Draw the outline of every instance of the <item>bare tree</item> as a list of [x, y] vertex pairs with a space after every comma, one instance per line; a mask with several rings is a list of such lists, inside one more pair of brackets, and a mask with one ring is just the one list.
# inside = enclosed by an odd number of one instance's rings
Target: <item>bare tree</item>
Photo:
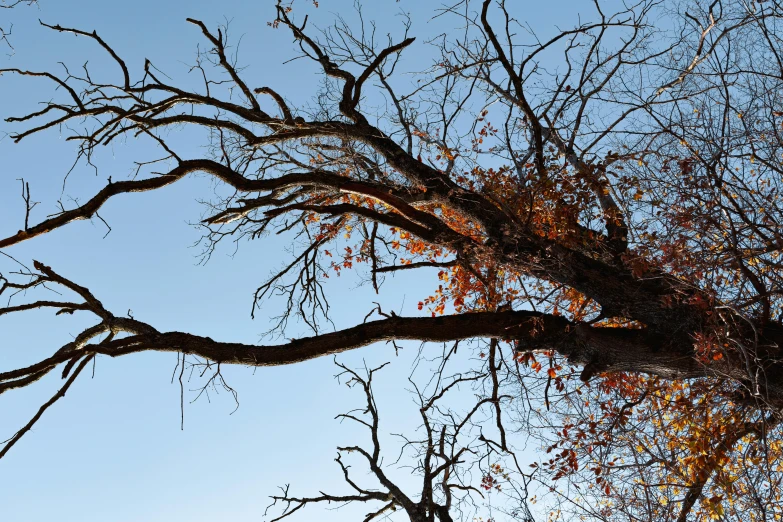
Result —
[[[325, 79], [312, 107], [294, 107], [273, 87], [246, 84], [224, 33], [190, 18], [209, 46], [193, 67], [204, 79], [198, 90], [179, 86], [148, 61], [137, 74], [97, 32], [45, 24], [46, 28], [94, 40], [115, 64], [117, 81], [95, 82], [87, 69], [58, 74], [5, 68], [0, 73], [42, 78], [54, 84], [61, 96], [39, 110], [6, 120], [26, 126], [12, 137], [17, 141], [67, 124], [81, 161], [90, 162], [101, 146], [122, 138], [152, 141], [161, 151], [160, 159], [140, 162], [133, 180], [113, 180], [84, 203], [31, 225], [28, 188], [24, 228], [0, 241], [3, 249], [97, 214], [115, 195], [156, 190], [198, 171], [212, 176], [232, 190], [203, 221], [206, 256], [223, 240], [257, 239], [270, 230], [297, 232], [302, 249], [289, 264], [256, 291], [256, 302], [280, 292], [289, 303], [277, 326], [283, 330], [294, 315], [313, 328], [313, 336], [273, 346], [226, 343], [182, 332], [160, 332], [149, 324], [112, 314], [87, 290], [40, 263], [4, 281], [2, 293], [59, 284], [79, 296], [73, 301], [34, 300], [0, 309], [5, 314], [45, 306], [67, 314], [88, 310], [98, 323], [36, 365], [0, 373], [0, 391], [27, 386], [63, 364], [66, 384], [31, 422], [62, 395], [92, 357], [168, 350], [221, 364], [284, 365], [391, 340], [446, 342], [482, 338], [517, 351], [506, 364], [517, 394], [534, 393], [545, 412], [516, 416], [531, 430], [539, 417], [556, 454], [548, 464], [553, 478], [583, 485], [592, 469], [595, 500], [605, 503], [590, 516], [650, 519], [725, 516], [724, 499], [742, 497], [733, 515], [740, 520], [780, 512], [779, 498], [766, 484], [778, 484], [778, 414], [783, 398], [781, 270], [781, 101], [783, 64], [779, 34], [783, 8], [778, 1], [744, 3], [640, 0], [611, 13], [595, 1], [589, 21], [540, 37], [506, 1], [463, 1], [442, 9], [462, 31], [432, 40], [440, 57], [415, 87], [402, 84], [395, 75], [415, 41], [406, 22], [399, 38], [379, 39], [372, 24], [339, 22], [319, 35], [287, 5], [278, 2], [272, 27], [290, 32], [302, 56], [317, 63]], [[433, 316], [403, 317], [378, 311], [380, 319], [325, 334], [329, 309], [322, 278], [364, 262], [376, 292], [394, 271], [438, 268], [439, 288], [418, 305]], [[167, 137], [164, 130], [184, 126], [205, 130], [211, 156], [186, 158]], [[357, 488], [356, 500], [384, 500], [412, 514], [423, 507], [386, 486], [383, 493]], [[426, 516], [448, 520], [425, 493]], [[666, 492], [666, 510], [651, 492], [660, 485]], [[160, 164], [171, 166], [165, 173], [141, 175]], [[368, 391], [370, 431], [377, 419]], [[288, 497], [294, 508], [316, 500]], [[437, 505], [449, 511], [447, 486]], [[29, 428], [29, 424], [6, 445], [0, 456]], [[370, 378], [352, 377], [367, 391]], [[639, 487], [632, 474], [648, 473]], [[743, 481], [733, 478], [749, 462]], [[704, 430], [687, 422], [702, 418]], [[568, 498], [575, 511], [588, 509]], [[388, 110], [374, 108], [382, 98]]]
[[[324, 493], [311, 497], [292, 496], [288, 485], [281, 489], [281, 494], [273, 497], [272, 510], [279, 505], [284, 506], [281, 514], [272, 520], [277, 521], [288, 517], [310, 504], [328, 503], [333, 504], [368, 503], [374, 506], [364, 520], [368, 522], [391, 512], [401, 510], [412, 521], [441, 521], [466, 520], [486, 508], [486, 495], [502, 491], [513, 499], [512, 519], [532, 522], [533, 517], [526, 503], [532, 476], [521, 469], [515, 453], [502, 443], [492, 440], [487, 431], [495, 431], [494, 405], [510, 397], [483, 396], [478, 386], [496, 369], [486, 365], [483, 371], [473, 371], [451, 375], [445, 373], [456, 350], [456, 345], [437, 358], [437, 365], [422, 390], [411, 376], [409, 380], [414, 392], [421, 421], [420, 432], [413, 436], [397, 434], [402, 443], [399, 457], [384, 465], [383, 453], [389, 454], [388, 448], [383, 448], [379, 412], [372, 386], [373, 377], [384, 365], [361, 374], [339, 363], [340, 375], [348, 386], [358, 388], [365, 394], [365, 406], [337, 416], [341, 419], [358, 423], [369, 431], [371, 444], [367, 449], [359, 445], [339, 447], [336, 461], [351, 493], [344, 495]], [[385, 469], [400, 465], [404, 454], [414, 463], [410, 471], [421, 480], [420, 490], [409, 494], [391, 478]], [[367, 487], [351, 475], [350, 467], [344, 459], [356, 454], [379, 487]], [[476, 398], [474, 403], [461, 400], [449, 402], [450, 395], [467, 391]]]
[[[6, 25], [0, 25], [0, 42], [12, 50], [14, 49], [9, 38], [12, 34], [13, 28], [13, 24]], [[0, 10], [11, 9], [20, 5], [31, 5], [37, 3], [37, 0], [2, 0], [0, 3]]]

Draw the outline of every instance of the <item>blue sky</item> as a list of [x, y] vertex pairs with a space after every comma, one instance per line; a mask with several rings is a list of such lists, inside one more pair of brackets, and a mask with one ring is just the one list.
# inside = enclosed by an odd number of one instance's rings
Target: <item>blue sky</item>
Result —
[[[240, 393], [238, 411], [228, 393], [189, 404], [195, 393], [186, 392], [185, 431], [180, 431], [179, 388], [169, 382], [176, 362], [171, 354], [146, 354], [114, 360], [98, 359], [94, 380], [84, 377], [0, 463], [0, 519], [7, 521], [258, 521], [277, 486], [290, 482], [298, 493], [312, 492], [341, 480], [333, 460], [337, 444], [363, 442], [363, 432], [332, 420], [335, 416], [363, 399], [335, 382], [336, 369], [329, 358], [290, 367], [253, 370], [242, 368], [225, 368], [228, 382]], [[257, 342], [277, 304], [271, 302], [253, 322], [249, 316], [252, 292], [268, 273], [287, 259], [288, 236], [274, 236], [242, 245], [236, 257], [230, 247], [220, 250], [206, 266], [198, 263], [198, 249], [191, 247], [201, 234], [192, 225], [205, 210], [196, 200], [207, 199], [214, 189], [212, 181], [196, 175], [158, 192], [115, 198], [100, 213], [114, 228], [107, 238], [101, 221], [75, 223], [50, 235], [8, 249], [8, 253], [25, 262], [38, 259], [95, 292], [118, 315], [127, 310], [161, 330], [183, 330], [223, 340]], [[215, 2], [198, 0], [117, 2], [40, 0], [40, 6], [0, 13], [14, 23], [14, 55], [0, 57], [0, 66], [53, 70], [61, 60], [77, 69], [88, 58], [99, 75], [116, 75], [91, 42], [39, 28], [37, 20], [97, 31], [117, 49], [137, 76], [146, 57], [175, 78], [184, 78], [202, 37], [184, 18], [199, 18], [212, 28], [228, 19], [234, 37], [242, 36], [240, 61], [251, 66], [244, 72], [252, 85], [272, 85], [298, 104], [310, 99], [318, 79], [310, 63], [281, 64], [295, 53], [289, 34], [266, 26], [274, 16], [272, 0]], [[34, 199], [42, 202], [33, 215], [33, 222], [54, 211], [63, 178], [73, 158], [73, 146], [54, 130], [14, 145], [8, 138], [0, 140], [0, 236], [11, 235], [22, 226], [23, 210], [18, 177], [30, 181]], [[56, 350], [85, 324], [78, 318], [54, 318], [50, 312], [0, 318], [0, 367], [7, 369], [28, 364]], [[396, 433], [416, 426], [416, 408], [401, 384], [410, 369], [415, 346], [396, 359], [390, 346], [375, 346], [340, 357], [343, 363], [354, 366], [395, 360], [395, 364], [380, 375], [378, 384], [383, 426]], [[65, 193], [87, 197], [99, 189], [109, 174], [116, 180], [130, 175], [133, 159], [154, 153], [136, 145], [119, 143], [102, 153], [100, 177], [81, 167], [70, 176]], [[437, 2], [374, 0], [365, 2], [365, 18], [379, 20], [381, 32], [399, 27], [399, 10], [410, 11], [414, 21], [412, 34], [433, 35], [448, 28], [444, 20], [428, 21]], [[0, 396], [0, 439], [10, 436], [61, 383], [49, 377], [34, 387]], [[360, 320], [378, 298], [349, 274], [328, 284], [338, 328]], [[4, 76], [0, 80], [3, 117], [25, 113], [51, 96], [51, 85]], [[401, 275], [383, 290], [383, 305], [410, 315], [435, 280]], [[316, 25], [327, 25], [337, 13], [350, 17], [352, 1], [323, 0], [317, 11], [304, 1]], [[314, 507], [298, 519], [347, 520], [353, 511], [317, 511]], [[408, 52], [409, 70], [428, 65], [424, 43]], [[185, 134], [176, 137], [196, 156], [202, 143]], [[529, 15], [543, 19], [547, 13], [538, 2]], [[401, 481], [412, 481], [405, 471], [399, 471]], [[0, 132], [15, 130], [3, 121]], [[13, 266], [0, 260], [3, 272]]]

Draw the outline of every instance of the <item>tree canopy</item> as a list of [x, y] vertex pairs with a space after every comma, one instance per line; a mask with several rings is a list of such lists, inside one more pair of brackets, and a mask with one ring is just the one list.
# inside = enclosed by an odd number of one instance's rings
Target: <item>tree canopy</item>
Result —
[[[111, 44], [111, 35], [43, 21], [41, 29], [78, 36], [105, 52], [113, 70], [94, 71], [78, 57], [64, 56], [62, 71], [0, 68], [0, 74], [50, 83], [53, 94], [38, 107], [4, 116], [14, 127], [13, 141], [58, 132], [77, 145], [76, 164], [90, 165], [108, 143], [154, 143], [160, 155], [138, 159], [132, 177], [109, 176], [104, 188], [37, 221], [30, 187], [22, 180], [23, 229], [0, 231], [0, 253], [83, 219], [94, 219], [118, 197], [139, 198], [197, 172], [213, 177], [224, 189], [208, 201], [200, 223], [205, 259], [224, 242], [262, 241], [270, 233], [293, 234], [298, 252], [255, 291], [253, 314], [265, 299], [282, 296], [287, 306], [272, 326], [275, 334], [304, 323], [312, 333], [276, 344], [245, 344], [169, 330], [105, 308], [99, 288], [88, 289], [57, 270], [57, 259], [35, 261], [1, 277], [2, 316], [46, 307], [59, 315], [89, 314], [95, 322], [48, 356], [32, 365], [0, 371], [0, 393], [32, 385], [57, 370], [65, 383], [0, 450], [0, 459], [70, 387], [94, 358], [154, 351], [178, 353], [182, 363], [213, 375], [209, 385], [224, 385], [220, 365], [279, 366], [358, 349], [380, 342], [421, 341], [423, 356], [436, 358], [427, 386], [415, 384], [424, 438], [407, 438], [423, 488], [405, 493], [384, 471], [372, 383], [374, 372], [340, 368], [366, 398], [366, 408], [343, 416], [369, 429], [372, 445], [340, 448], [339, 464], [352, 493], [297, 497], [286, 488], [275, 498], [281, 519], [314, 502], [368, 502], [367, 521], [396, 512], [413, 521], [471, 520], [486, 491], [509, 491], [502, 510], [509, 519], [534, 520], [533, 484], [539, 484], [550, 520], [778, 520], [782, 515], [783, 300], [781, 296], [783, 113], [783, 5], [774, 0], [753, 2], [641, 0], [628, 4], [584, 3], [577, 26], [530, 27], [523, 6], [501, 0], [462, 0], [434, 11], [456, 29], [448, 34], [427, 34], [426, 25], [404, 18], [399, 33], [381, 37], [370, 20], [350, 23], [303, 3], [270, 2], [270, 21], [258, 30], [288, 32], [302, 59], [316, 63], [322, 82], [312, 87], [312, 103], [298, 106], [273, 85], [248, 85], [227, 30], [188, 18], [200, 36], [195, 85], [155, 66], [155, 56], [134, 70]], [[381, 295], [397, 272], [413, 270], [431, 275], [432, 288], [423, 288], [415, 309], [402, 316], [367, 302], [364, 322], [334, 330], [324, 280], [355, 270]], [[545, 456], [529, 466], [520, 462], [512, 439], [521, 432], [537, 441]], [[403, 74], [407, 55], [425, 46], [438, 57], [414, 78]], [[378, 486], [361, 486], [341, 459], [351, 453], [362, 457]], [[173, 130], [200, 138], [201, 156], [182, 151]], [[471, 346], [477, 356], [452, 371], [461, 345]], [[318, 30], [307, 16], [334, 24]], [[274, 55], [255, 54], [261, 68]]]

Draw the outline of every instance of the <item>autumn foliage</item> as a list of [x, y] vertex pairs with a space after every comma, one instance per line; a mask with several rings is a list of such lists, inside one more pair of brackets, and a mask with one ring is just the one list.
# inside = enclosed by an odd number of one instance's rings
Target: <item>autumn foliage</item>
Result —
[[[41, 110], [6, 120], [21, 126], [16, 141], [86, 117], [98, 122], [89, 132], [69, 135], [79, 146], [79, 160], [89, 161], [100, 145], [122, 137], [152, 141], [170, 167], [166, 173], [112, 181], [85, 202], [0, 239], [3, 250], [97, 213], [114, 195], [160, 189], [195, 171], [209, 174], [234, 191], [212, 205], [202, 224], [206, 256], [225, 240], [261, 240], [268, 231], [297, 234], [299, 253], [255, 292], [256, 302], [282, 294], [288, 305], [275, 326], [282, 332], [293, 318], [309, 326], [313, 336], [274, 346], [230, 344], [179, 332], [161, 332], [134, 319], [114, 316], [87, 290], [42, 264], [16, 278], [3, 278], [0, 293], [58, 283], [76, 295], [76, 301], [35, 301], [0, 309], [1, 314], [48, 306], [61, 312], [89, 311], [99, 322], [49, 358], [27, 368], [0, 373], [0, 391], [28, 385], [61, 364], [75, 377], [90, 357], [158, 350], [199, 356], [219, 364], [273, 365], [293, 363], [389, 340], [471, 345], [473, 377], [455, 380], [476, 390], [477, 406], [463, 421], [456, 413], [444, 421], [435, 405], [451, 388], [445, 385], [420, 401], [428, 438], [419, 449], [424, 491], [414, 499], [384, 481], [377, 449], [362, 454], [388, 493], [360, 489], [346, 501], [386, 503], [366, 520], [400, 509], [413, 521], [464, 517], [460, 502], [508, 493], [506, 515], [513, 520], [535, 502], [550, 520], [779, 520], [782, 516], [783, 302], [781, 298], [783, 111], [783, 8], [776, 2], [665, 2], [645, 0], [611, 13], [596, 2], [573, 27], [529, 35], [522, 8], [510, 2], [465, 0], [441, 12], [466, 32], [429, 41], [435, 60], [413, 85], [395, 75], [411, 48], [422, 48], [430, 35], [412, 37], [415, 19], [383, 46], [363, 26], [341, 21], [320, 35], [303, 22], [315, 7], [280, 3], [266, 30], [289, 31], [300, 54], [312, 60], [325, 81], [315, 108], [294, 107], [272, 87], [249, 87], [229, 53], [225, 34], [191, 19], [211, 49], [198, 54], [204, 85], [176, 84], [149, 63], [133, 72], [99, 34], [57, 25], [45, 27], [91, 39], [111, 55], [119, 79], [107, 86], [80, 76], [12, 69], [0, 72], [51, 81], [59, 91]], [[380, 293], [391, 278], [409, 269], [428, 274], [431, 284], [405, 318], [368, 305], [365, 321], [347, 330], [327, 331], [328, 301], [323, 282], [351, 270]], [[195, 127], [209, 134], [209, 156], [187, 158], [166, 141], [165, 128]], [[512, 432], [529, 435], [541, 450], [541, 459], [522, 466], [510, 441]], [[370, 431], [379, 429], [369, 378], [350, 371], [351, 381], [367, 394]], [[294, 508], [339, 497], [292, 497], [287, 491], [277, 499]], [[489, 428], [474, 427], [473, 413], [486, 409]], [[457, 443], [470, 425], [479, 431], [464, 448]], [[471, 453], [482, 473], [464, 473]]]

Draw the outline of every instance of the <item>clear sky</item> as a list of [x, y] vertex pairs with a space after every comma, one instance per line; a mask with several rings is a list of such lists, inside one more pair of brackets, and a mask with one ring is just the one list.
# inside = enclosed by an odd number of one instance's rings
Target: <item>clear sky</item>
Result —
[[[365, 441], [362, 432], [333, 420], [335, 415], [361, 402], [362, 396], [336, 384], [332, 360], [324, 359], [290, 367], [266, 369], [226, 368], [227, 381], [239, 392], [240, 407], [235, 413], [233, 400], [227, 393], [191, 404], [198, 381], [186, 384], [185, 431], [180, 431], [179, 387], [169, 381], [176, 362], [172, 354], [145, 354], [113, 360], [98, 359], [94, 380], [85, 374], [70, 391], [0, 463], [0, 521], [260, 521], [270, 494], [286, 482], [303, 495], [341, 482], [334, 462], [335, 446]], [[198, 264], [198, 248], [190, 248], [201, 235], [192, 225], [206, 210], [196, 200], [210, 198], [213, 181], [196, 175], [158, 192], [114, 198], [100, 213], [114, 229], [104, 240], [105, 228], [100, 221], [76, 223], [54, 233], [9, 249], [8, 253], [27, 263], [36, 258], [95, 292], [118, 315], [127, 310], [161, 330], [181, 330], [229, 341], [257, 342], [276, 310], [273, 302], [252, 322], [249, 316], [252, 292], [268, 273], [287, 259], [290, 238], [274, 236], [243, 245], [233, 258], [231, 248], [223, 248], [204, 266]], [[40, 6], [0, 12], [0, 24], [13, 20], [15, 53], [0, 57], [0, 66], [54, 70], [60, 60], [77, 70], [88, 58], [98, 74], [114, 75], [93, 42], [46, 30], [36, 20], [97, 31], [122, 54], [137, 79], [145, 56], [175, 78], [184, 78], [203, 37], [184, 18], [199, 18], [212, 28], [228, 19], [233, 37], [242, 37], [240, 60], [251, 85], [271, 85], [298, 104], [311, 98], [318, 80], [311, 66], [298, 62], [283, 67], [282, 62], [295, 54], [289, 33], [266, 26], [274, 16], [273, 1], [140, 0], [133, 2], [86, 0], [40, 0]], [[74, 151], [55, 130], [14, 145], [8, 138], [0, 141], [0, 236], [7, 237], [23, 226], [19, 177], [31, 182], [33, 199], [42, 202], [32, 215], [35, 222], [53, 211]], [[54, 318], [49, 311], [0, 318], [0, 369], [26, 365], [56, 350], [85, 324], [78, 318]], [[416, 408], [401, 383], [410, 370], [414, 346], [397, 359], [391, 346], [375, 346], [340, 357], [350, 366], [395, 361], [380, 377], [378, 385], [383, 427], [396, 433], [416, 426]], [[132, 160], [153, 153], [133, 144], [118, 143], [102, 153], [100, 177], [81, 167], [70, 176], [65, 193], [87, 198], [102, 186], [108, 176], [121, 180], [132, 172]], [[412, 13], [412, 34], [433, 35], [448, 28], [442, 20], [428, 21], [439, 2], [372, 0], [364, 2], [365, 18], [379, 20], [382, 34], [399, 26], [401, 9]], [[61, 383], [52, 376], [30, 388], [0, 396], [0, 440], [12, 435]], [[352, 325], [367, 313], [376, 297], [349, 275], [329, 282], [336, 326]], [[41, 81], [0, 77], [0, 116], [20, 115], [51, 96], [51, 85]], [[383, 305], [413, 315], [417, 303], [436, 282], [402, 275], [383, 289]], [[317, 12], [306, 2], [314, 24], [325, 26], [339, 13], [350, 19], [352, 1], [322, 0]], [[298, 520], [347, 520], [351, 511], [319, 511], [311, 507]], [[425, 44], [419, 43], [407, 54], [412, 68], [428, 65]], [[195, 156], [203, 144], [184, 135], [181, 139]], [[541, 2], [530, 3], [530, 17], [546, 18]], [[14, 268], [7, 260], [0, 260], [2, 272]], [[3, 121], [0, 132], [17, 129]]]

